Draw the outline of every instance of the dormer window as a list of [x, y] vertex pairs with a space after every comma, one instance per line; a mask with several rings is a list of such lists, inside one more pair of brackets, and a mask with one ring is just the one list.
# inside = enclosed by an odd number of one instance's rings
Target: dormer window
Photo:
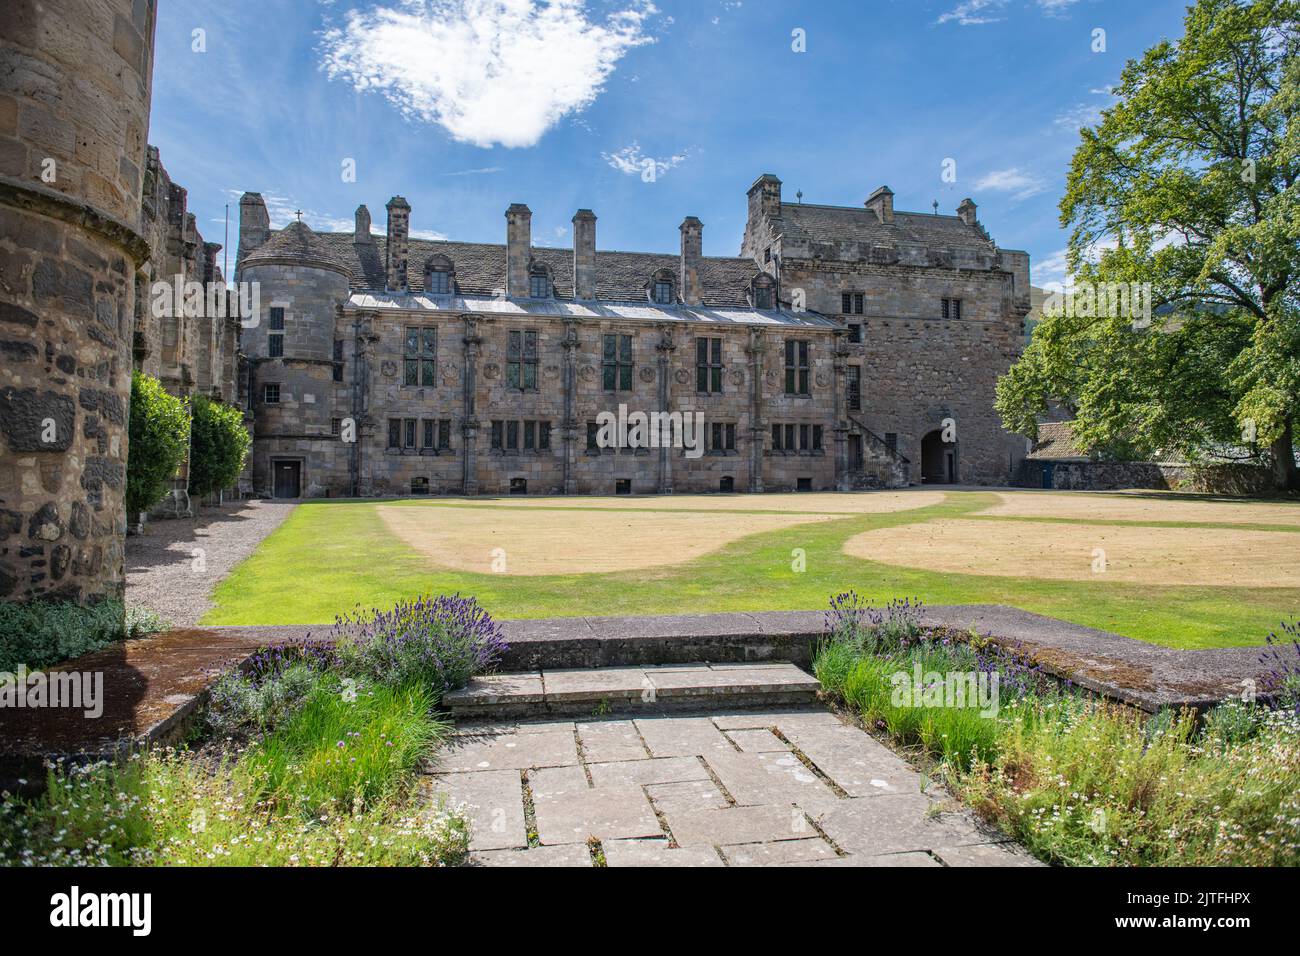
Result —
[[752, 301], [754, 309], [763, 310], [769, 310], [774, 308], [774, 289], [772, 280], [769, 276], [763, 275], [754, 280], [752, 288]]
[[544, 273], [535, 273], [529, 276], [529, 295], [533, 298], [551, 298], [551, 285], [549, 277]]
[[663, 280], [656, 280], [653, 284], [652, 291], [652, 295], [654, 303], [667, 305], [673, 303], [675, 299], [673, 284], [671, 281]]
[[451, 261], [447, 256], [439, 254], [429, 257], [424, 263], [424, 290], [427, 294], [438, 295], [447, 295], [452, 293], [454, 289], [454, 269]]

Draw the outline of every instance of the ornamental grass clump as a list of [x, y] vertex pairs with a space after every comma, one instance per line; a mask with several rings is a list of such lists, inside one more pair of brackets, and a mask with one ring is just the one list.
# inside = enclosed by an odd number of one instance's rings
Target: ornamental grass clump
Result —
[[421, 682], [437, 695], [464, 686], [473, 675], [493, 669], [507, 648], [500, 625], [473, 599], [455, 595], [399, 602], [391, 611], [356, 612], [339, 618], [332, 633], [340, 667], [348, 674], [395, 687]]

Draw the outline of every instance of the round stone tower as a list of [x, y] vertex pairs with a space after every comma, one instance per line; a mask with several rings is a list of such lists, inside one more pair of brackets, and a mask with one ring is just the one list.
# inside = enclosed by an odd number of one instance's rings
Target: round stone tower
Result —
[[155, 19], [155, 0], [5, 0], [0, 6], [0, 601], [46, 598], [91, 602], [123, 595], [126, 463], [135, 299], [148, 249], [138, 229], [150, 103]]

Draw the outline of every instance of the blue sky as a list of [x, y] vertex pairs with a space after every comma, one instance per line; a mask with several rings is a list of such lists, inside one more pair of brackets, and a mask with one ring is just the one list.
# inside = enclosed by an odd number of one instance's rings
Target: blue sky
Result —
[[[761, 172], [774, 172], [784, 181], [784, 200], [856, 206], [882, 183], [893, 188], [898, 209], [949, 212], [968, 194], [979, 204], [981, 220], [1001, 246], [1029, 250], [1037, 283], [1061, 279], [1065, 239], [1056, 208], [1080, 124], [1096, 116], [1125, 62], [1163, 37], [1178, 38], [1185, 8], [1180, 0], [649, 0], [396, 0], [356, 4], [338, 0], [190, 0], [160, 4], [150, 137], [173, 179], [185, 187], [206, 240], [222, 242], [225, 203], [231, 202], [231, 258], [234, 253], [238, 195], [246, 189], [264, 193], [278, 227], [299, 207], [313, 229], [351, 229], [353, 210], [364, 201], [381, 230], [387, 198], [401, 193], [411, 202], [413, 234], [473, 241], [503, 242], [506, 206], [523, 201], [532, 208], [534, 244], [569, 246], [572, 214], [582, 206], [596, 211], [600, 248], [676, 252], [682, 217], [701, 217], [706, 255], [737, 255], [746, 212], [745, 190]], [[946, 159], [955, 160], [956, 182], [941, 178]], [[1105, 30], [1105, 52], [1093, 52], [1096, 29]]]

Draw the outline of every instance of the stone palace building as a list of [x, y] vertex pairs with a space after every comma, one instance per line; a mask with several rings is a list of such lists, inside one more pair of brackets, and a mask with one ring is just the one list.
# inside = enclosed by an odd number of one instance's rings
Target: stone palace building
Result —
[[[994, 383], [1017, 357], [1030, 294], [1028, 254], [997, 248], [966, 199], [954, 216], [896, 212], [887, 186], [875, 191], [861, 208], [785, 203], [778, 178], [768, 173], [750, 187], [748, 220], [739, 257], [704, 257], [701, 221], [689, 216], [681, 223], [679, 255], [600, 250], [590, 209], [574, 214], [572, 250], [533, 246], [528, 207], [510, 206], [502, 245], [411, 239], [411, 206], [400, 196], [388, 201], [385, 235], [373, 235], [367, 207], [358, 208], [353, 233], [318, 233], [301, 221], [273, 231], [260, 193], [241, 197], [237, 282], [259, 284], [260, 310], [240, 331], [254, 435], [252, 478], [255, 493], [281, 497], [398, 494], [595, 494], [853, 489], [924, 482], [1007, 483], [1020, 467], [1025, 441], [1003, 432], [993, 407]], [[610, 447], [599, 428], [602, 413], [626, 412], [702, 414], [704, 447]]]

